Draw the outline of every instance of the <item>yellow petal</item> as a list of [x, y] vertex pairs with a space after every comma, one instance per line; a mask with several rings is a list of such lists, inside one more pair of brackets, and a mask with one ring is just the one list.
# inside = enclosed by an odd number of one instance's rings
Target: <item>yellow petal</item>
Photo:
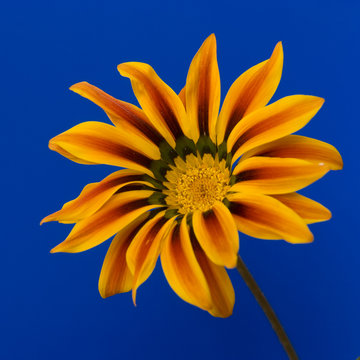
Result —
[[131, 62], [118, 65], [118, 69], [121, 75], [130, 78], [134, 93], [147, 116], [154, 126], [163, 136], [171, 146], [175, 147], [175, 140], [183, 134], [190, 137], [190, 129], [183, 104], [177, 94], [167, 85], [161, 80], [152, 67], [143, 63]]
[[213, 33], [204, 42], [192, 61], [189, 70], [186, 82], [186, 111], [188, 115], [190, 125], [193, 130], [195, 143], [201, 135], [209, 135], [213, 142], [216, 143], [216, 123], [219, 111], [220, 103], [220, 78], [217, 60], [216, 49], [216, 39]]
[[325, 221], [331, 219], [331, 212], [325, 207], [319, 203], [302, 195], [295, 193], [289, 193], [291, 194], [273, 195], [274, 198], [281, 202], [294, 211], [308, 224]]
[[324, 176], [330, 169], [324, 165], [316, 165], [307, 161], [298, 159], [286, 158], [252, 157], [240, 162], [235, 168], [234, 172], [237, 182], [232, 186], [231, 191], [248, 192], [254, 192], [266, 194], [281, 194], [296, 191], [309, 185]]
[[101, 296], [104, 298], [131, 290], [133, 280], [133, 276], [127, 265], [126, 258], [126, 253], [133, 238], [139, 229], [144, 224], [150, 213], [144, 213], [120, 231], [117, 234], [112, 241], [105, 258], [103, 264], [99, 280], [98, 288]]
[[149, 183], [143, 180], [143, 174], [139, 172], [124, 169], [111, 174], [100, 182], [89, 184], [85, 187], [77, 198], [66, 203], [64, 205], [62, 209], [44, 218], [41, 223], [52, 221], [56, 221], [69, 223], [78, 221], [93, 214], [95, 212], [117, 191], [126, 185], [131, 184], [145, 184], [150, 185]]
[[273, 141], [297, 131], [306, 125], [322, 106], [324, 100], [320, 97], [301, 95], [293, 95], [281, 99], [272, 104], [257, 110], [249, 114], [245, 117], [237, 124], [229, 135], [228, 144], [228, 150], [232, 151], [234, 161], [245, 152], [271, 141]]
[[188, 227], [186, 223], [186, 217], [184, 216], [180, 225], [173, 227], [164, 242], [163, 248], [161, 252], [161, 261], [163, 270], [169, 284], [176, 293], [184, 300], [205, 310], [212, 309], [212, 301], [208, 285], [204, 275], [194, 253], [190, 240]]
[[158, 256], [159, 256], [163, 238], [168, 234], [175, 219], [173, 218], [168, 220], [164, 217], [165, 211], [162, 211], [153, 218], [147, 221], [141, 229], [137, 233], [128, 249], [126, 256], [127, 263], [133, 275], [134, 275], [132, 285], [132, 295], [134, 304], [136, 304], [136, 295], [137, 289], [142, 283], [146, 281], [153, 271], [155, 267]]
[[183, 104], [185, 109], [186, 109], [186, 87], [185, 85], [178, 95]]
[[207, 282], [211, 295], [213, 306], [209, 311], [213, 316], [225, 318], [231, 315], [232, 313], [235, 301], [235, 293], [230, 279], [224, 267], [214, 264], [206, 255], [198, 243], [196, 239], [192, 239], [193, 246], [196, 257]]
[[96, 165], [97, 163], [84, 160], [85, 159], [81, 159], [66, 151], [59, 146], [54, 143], [49, 142], [49, 148], [54, 151], [58, 152], [61, 155], [67, 158], [72, 161], [80, 164], [91, 165]]
[[313, 236], [303, 219], [291, 209], [272, 197], [260, 194], [240, 193], [228, 195], [230, 203], [230, 210], [233, 215], [237, 226], [240, 231], [248, 235], [259, 238], [268, 239], [283, 239], [291, 243], [307, 243], [313, 241]]
[[127, 131], [131, 134], [133, 133], [146, 138], [155, 144], [159, 144], [163, 139], [161, 135], [151, 123], [148, 119], [143, 111], [134, 105], [121, 101], [111, 96], [100, 89], [86, 82], [80, 82], [70, 87], [71, 90], [88, 99], [103, 109], [115, 125]]
[[343, 165], [341, 156], [335, 147], [325, 142], [303, 136], [295, 135], [290, 135], [255, 148], [247, 152], [242, 156], [242, 160], [254, 156], [279, 157], [303, 159], [316, 164], [325, 164], [332, 170], [337, 170], [342, 169]]
[[51, 252], [68, 252], [72, 253], [85, 251], [96, 246], [105, 241], [133, 221], [139, 216], [149, 210], [154, 208], [155, 206], [148, 203], [147, 199], [152, 195], [152, 191], [139, 190], [137, 191], [129, 191], [115, 195], [99, 210], [94, 214], [82, 220], [75, 225], [66, 240], [55, 247]]
[[73, 156], [95, 163], [126, 167], [144, 172], [150, 175], [152, 174], [149, 169], [152, 159], [160, 159], [160, 153], [158, 147], [154, 144], [134, 134], [129, 134], [113, 126], [98, 122], [86, 122], [75, 126], [50, 140], [49, 145], [50, 149], [57, 151], [59, 147]]
[[233, 84], [230, 88], [225, 98], [219, 117], [217, 129], [217, 137], [218, 143], [222, 143], [224, 139], [228, 137], [231, 131], [240, 120], [248, 114], [266, 105], [274, 94], [279, 84], [282, 72], [283, 62], [283, 51], [282, 44], [280, 41], [275, 48], [270, 59], [259, 64], [251, 68], [241, 75]]
[[202, 213], [201, 211], [195, 211], [193, 214], [193, 226], [196, 237], [201, 246], [210, 260], [216, 264], [232, 268], [236, 267], [237, 258], [237, 254], [239, 247], [239, 242], [237, 229], [233, 218], [227, 207], [223, 203], [219, 202], [214, 203], [212, 210], [206, 213]]

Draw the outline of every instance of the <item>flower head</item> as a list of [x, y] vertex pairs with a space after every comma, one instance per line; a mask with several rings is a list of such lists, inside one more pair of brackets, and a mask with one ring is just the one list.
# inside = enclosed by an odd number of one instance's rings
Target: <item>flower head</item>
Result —
[[225, 317], [231, 315], [235, 299], [233, 287], [225, 269], [236, 267], [239, 240], [238, 231], [262, 239], [283, 239], [291, 243], [308, 243], [314, 239], [306, 224], [327, 220], [332, 216], [328, 209], [296, 192], [322, 177], [330, 170], [341, 169], [342, 158], [335, 148], [328, 144], [314, 139], [292, 134], [306, 125], [322, 106], [323, 99], [313, 96], [297, 95], [285, 97], [267, 106], [278, 85], [282, 73], [283, 53], [281, 42], [277, 44], [270, 58], [249, 69], [234, 82], [226, 96], [220, 112], [220, 77], [217, 63], [215, 35], [211, 35], [203, 44], [191, 63], [185, 86], [178, 95], [164, 83], [149, 65], [141, 63], [125, 63], [118, 66], [121, 75], [129, 78], [141, 108], [116, 99], [92, 85], [84, 82], [73, 85], [70, 89], [94, 102], [106, 112], [113, 125], [96, 122], [82, 123], [51, 139], [48, 147], [73, 161], [83, 164], [105, 164], [125, 168], [114, 172], [100, 182], [87, 185], [77, 198], [65, 204], [62, 209], [46, 217], [43, 221], [56, 221], [75, 224], [66, 240], [54, 248], [51, 252], [81, 252], [100, 244], [114, 235], [103, 265], [99, 282], [99, 290], [102, 298], [132, 290], [134, 303], [137, 289], [151, 275], [159, 255], [168, 283], [183, 300], [210, 312], [213, 316]]

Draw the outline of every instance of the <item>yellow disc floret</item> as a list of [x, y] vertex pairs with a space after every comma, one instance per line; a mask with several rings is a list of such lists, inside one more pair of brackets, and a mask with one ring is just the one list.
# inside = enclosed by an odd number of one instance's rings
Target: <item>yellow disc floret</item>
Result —
[[217, 157], [213, 158], [210, 154], [204, 154], [203, 158], [191, 154], [186, 156], [185, 162], [180, 156], [174, 160], [176, 166], [171, 166], [171, 170], [168, 171], [165, 176], [168, 181], [163, 184], [168, 188], [162, 192], [167, 195], [166, 202], [171, 209], [176, 209], [179, 213], [184, 214], [190, 213], [196, 210], [206, 211], [211, 209], [215, 201], [222, 201], [225, 197], [229, 189], [230, 172], [226, 165], [225, 160], [219, 161]]

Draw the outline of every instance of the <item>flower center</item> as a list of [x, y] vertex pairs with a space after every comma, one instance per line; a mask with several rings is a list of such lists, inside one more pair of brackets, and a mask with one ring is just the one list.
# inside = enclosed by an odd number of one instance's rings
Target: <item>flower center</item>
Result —
[[171, 166], [171, 170], [168, 171], [165, 176], [168, 181], [163, 184], [168, 188], [162, 192], [167, 195], [165, 200], [171, 209], [176, 209], [179, 213], [184, 214], [190, 213], [196, 210], [206, 211], [211, 209], [215, 201], [222, 201], [225, 197], [229, 188], [230, 172], [226, 165], [225, 159], [219, 162], [217, 156], [215, 159], [209, 154], [204, 154], [203, 158], [191, 154], [186, 156], [185, 162], [179, 157], [174, 160], [176, 166]]

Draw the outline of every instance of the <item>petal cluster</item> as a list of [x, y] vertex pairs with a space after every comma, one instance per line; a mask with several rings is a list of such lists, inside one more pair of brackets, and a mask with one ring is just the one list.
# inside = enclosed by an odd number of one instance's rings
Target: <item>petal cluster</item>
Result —
[[215, 36], [210, 34], [192, 60], [184, 87], [178, 95], [161, 79], [150, 65], [133, 62], [118, 65], [120, 75], [128, 77], [141, 108], [116, 99], [89, 83], [83, 82], [73, 85], [71, 90], [92, 101], [103, 109], [113, 124], [86, 122], [75, 126], [50, 140], [49, 147], [71, 160], [83, 164], [104, 164], [122, 168], [114, 172], [100, 182], [87, 185], [77, 198], [68, 202], [58, 211], [44, 218], [42, 222], [55, 221], [74, 224], [73, 229], [65, 240], [54, 248], [51, 252], [81, 252], [96, 246], [114, 236], [104, 261], [99, 280], [99, 291], [103, 298], [131, 290], [135, 304], [137, 289], [151, 274], [159, 257], [166, 277], [173, 290], [184, 300], [218, 317], [226, 317], [232, 314], [235, 298], [234, 291], [226, 269], [235, 267], [239, 248], [239, 232], [262, 239], [282, 239], [290, 243], [310, 243], [314, 238], [307, 225], [331, 218], [330, 211], [317, 202], [296, 192], [324, 176], [328, 171], [342, 169], [342, 157], [333, 146], [321, 141], [293, 134], [307, 124], [322, 107], [324, 100], [316, 96], [297, 95], [289, 96], [267, 105], [280, 83], [283, 63], [282, 43], [277, 44], [270, 58], [247, 70], [231, 85], [220, 110], [220, 78], [217, 60]]

